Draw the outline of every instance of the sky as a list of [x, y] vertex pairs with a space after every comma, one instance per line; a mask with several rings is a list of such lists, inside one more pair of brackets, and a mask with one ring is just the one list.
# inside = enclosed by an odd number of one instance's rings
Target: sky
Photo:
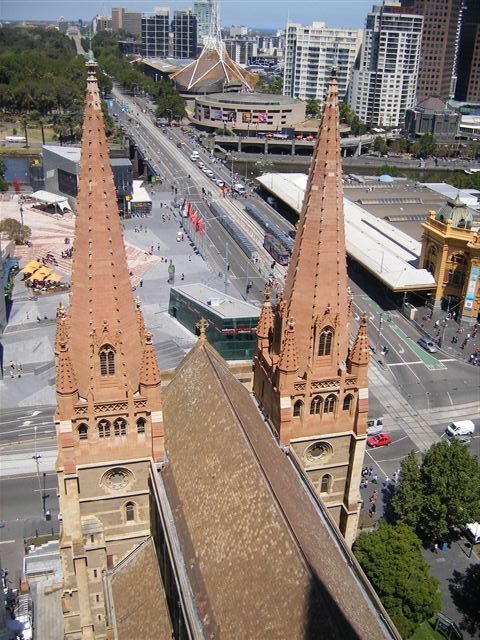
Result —
[[[360, 28], [364, 26], [366, 15], [374, 3], [379, 4], [381, 0], [306, 0], [220, 0], [221, 26], [238, 25], [242, 24], [249, 27], [274, 28], [283, 28], [287, 20], [308, 24], [314, 21], [324, 21], [328, 27], [343, 27]], [[68, 20], [91, 20], [95, 14], [111, 15], [111, 7], [124, 7], [133, 11], [146, 12], [153, 11], [155, 6], [168, 6], [172, 10], [187, 7], [193, 8], [193, 1], [161, 0], [157, 2], [146, 2], [142, 0], [117, 1], [93, 0], [0, 0], [0, 20], [55, 20], [62, 16]]]

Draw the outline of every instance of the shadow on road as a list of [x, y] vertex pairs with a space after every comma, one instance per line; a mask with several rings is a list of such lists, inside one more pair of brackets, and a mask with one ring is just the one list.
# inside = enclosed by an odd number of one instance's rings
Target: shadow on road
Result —
[[465, 630], [475, 638], [480, 633], [480, 563], [469, 566], [464, 573], [455, 570], [452, 577], [449, 581], [449, 590], [451, 594], [453, 602], [463, 617], [459, 627]]

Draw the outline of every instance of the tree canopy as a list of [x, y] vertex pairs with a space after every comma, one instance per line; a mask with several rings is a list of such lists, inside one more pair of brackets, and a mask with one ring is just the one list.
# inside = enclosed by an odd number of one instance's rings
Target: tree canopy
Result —
[[256, 92], [271, 94], [281, 95], [283, 92], [283, 78], [277, 76], [273, 77], [266, 75], [260, 76], [255, 88]]
[[440, 610], [441, 604], [438, 580], [430, 575], [430, 567], [422, 555], [420, 540], [407, 524], [401, 523], [392, 526], [381, 520], [378, 528], [375, 532], [361, 534], [354, 544], [353, 550], [355, 555], [403, 638], [409, 638], [418, 625], [434, 616]]
[[392, 499], [392, 506], [399, 520], [411, 526], [420, 537], [429, 542], [437, 542], [448, 537], [454, 528], [460, 527], [480, 519], [480, 465], [477, 457], [470, 454], [467, 446], [454, 438], [452, 442], [442, 441], [433, 445], [424, 455], [419, 465], [413, 452], [401, 462], [402, 471], [397, 489]]
[[414, 143], [412, 151], [417, 157], [424, 158], [435, 155], [437, 147], [437, 144], [435, 138], [432, 134], [424, 134]]
[[314, 98], [312, 98], [307, 101], [306, 106], [306, 114], [311, 117], [316, 118], [320, 117], [321, 110], [320, 105], [318, 99]]
[[0, 232], [6, 233], [9, 239], [14, 241], [17, 245], [25, 243], [31, 235], [31, 230], [27, 225], [22, 225], [18, 220], [11, 218], [6, 218], [0, 221]]
[[8, 183], [5, 179], [5, 167], [4, 162], [0, 157], [0, 192], [3, 192], [7, 191], [8, 187]]
[[348, 103], [344, 102], [339, 103], [340, 119], [350, 126], [352, 134], [357, 135], [362, 135], [367, 131], [367, 127], [362, 122], [355, 112]]

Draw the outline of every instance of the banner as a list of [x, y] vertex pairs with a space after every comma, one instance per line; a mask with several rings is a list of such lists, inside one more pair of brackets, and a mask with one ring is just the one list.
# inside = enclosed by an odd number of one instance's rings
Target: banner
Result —
[[219, 120], [221, 121], [223, 116], [222, 111], [221, 109], [213, 109], [211, 113], [211, 120]]
[[465, 299], [464, 310], [472, 310], [474, 302], [479, 272], [479, 267], [473, 266], [471, 270], [470, 278], [468, 283], [467, 290], [466, 298]]
[[252, 114], [249, 112], [242, 112], [242, 123], [251, 123], [252, 119]]
[[198, 221], [198, 232], [200, 236], [203, 234], [203, 220], [201, 217]]
[[263, 113], [259, 113], [257, 117], [257, 122], [260, 123], [267, 123], [268, 118], [268, 114], [265, 112], [261, 112]]

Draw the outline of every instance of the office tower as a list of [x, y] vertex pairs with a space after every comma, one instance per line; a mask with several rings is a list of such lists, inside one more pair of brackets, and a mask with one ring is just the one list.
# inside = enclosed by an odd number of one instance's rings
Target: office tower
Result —
[[251, 58], [257, 56], [258, 52], [257, 38], [241, 37], [236, 38], [229, 38], [224, 40], [226, 50], [231, 59], [238, 64], [248, 65]]
[[[424, 17], [420, 62], [416, 92], [416, 101], [420, 102], [429, 97], [439, 97], [445, 101], [453, 96], [455, 88], [458, 43], [462, 0], [401, 0], [402, 7], [412, 9], [415, 13]], [[468, 61], [462, 61], [462, 65], [468, 63]], [[478, 0], [473, 0], [473, 4], [478, 3]]]
[[201, 41], [207, 37], [209, 33], [212, 14], [212, 0], [195, 0], [194, 5], [194, 13], [197, 18], [197, 30], [198, 40]]
[[141, 23], [142, 53], [143, 57], [167, 57], [169, 54], [169, 9], [165, 7], [157, 7], [152, 14], [142, 14]]
[[257, 331], [257, 350], [254, 360], [254, 377], [253, 390], [261, 409], [282, 444], [291, 449], [350, 545], [355, 539], [361, 504], [359, 492], [360, 473], [365, 450], [368, 403], [368, 374], [369, 348], [366, 316], [362, 317], [357, 335], [350, 350], [352, 303], [348, 285], [345, 241], [337, 82], [332, 78], [316, 143], [291, 260], [288, 267], [284, 290], [273, 313], [268, 296], [260, 316]]
[[123, 17], [126, 10], [125, 8], [112, 8], [111, 12], [112, 30], [118, 30], [123, 28]]
[[414, 13], [412, 9], [404, 8], [397, 2], [384, 2], [381, 6], [375, 5], [367, 18], [363, 44], [358, 66], [353, 71], [351, 85], [348, 96], [348, 101], [362, 121], [371, 126], [386, 127], [396, 127], [402, 124], [406, 109], [414, 105], [416, 84], [420, 57], [423, 17]]
[[345, 29], [327, 28], [323, 22], [315, 22], [309, 26], [293, 23], [287, 23], [286, 28], [284, 83], [283, 94], [304, 100], [315, 98], [323, 104], [325, 98], [332, 67], [336, 66], [339, 97], [343, 100], [347, 92], [353, 67], [360, 49], [362, 33], [359, 29]]
[[112, 21], [108, 16], [96, 15], [92, 21], [92, 30], [94, 34], [101, 31], [108, 30], [112, 29]]
[[472, 102], [480, 105], [480, 4], [479, 0], [464, 0], [464, 6], [462, 15], [457, 71], [457, 81], [455, 95], [456, 100]]
[[195, 58], [197, 51], [197, 19], [194, 13], [189, 9], [181, 9], [174, 12], [174, 17], [172, 22], [173, 42], [173, 57], [178, 58]]

